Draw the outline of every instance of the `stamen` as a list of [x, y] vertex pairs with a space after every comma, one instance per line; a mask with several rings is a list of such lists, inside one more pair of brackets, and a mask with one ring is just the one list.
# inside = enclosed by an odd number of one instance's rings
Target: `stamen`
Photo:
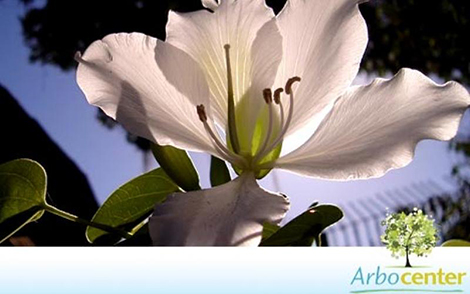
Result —
[[262, 144], [252, 162], [255, 163], [261, 159], [260, 155], [264, 153], [269, 142], [271, 140], [273, 128], [273, 108], [272, 97], [272, 93], [271, 89], [266, 89], [264, 90], [263, 91], [263, 95], [265, 100], [268, 105], [269, 115], [268, 126], [268, 130], [264, 139], [263, 144]]
[[[294, 95], [292, 89], [293, 84], [296, 82], [300, 82], [302, 78], [298, 77], [293, 77], [287, 81], [285, 88], [286, 93], [289, 95], [290, 104], [289, 107], [289, 112], [287, 117], [286, 122], [278, 136], [269, 147], [265, 149], [264, 153], [256, 156], [257, 158], [261, 159], [268, 154], [280, 143], [281, 143], [290, 125], [292, 119], [294, 106]], [[283, 116], [283, 112], [282, 105], [281, 106], [281, 116]], [[280, 98], [279, 101], [281, 103]]]
[[285, 116], [284, 111], [284, 107], [282, 103], [282, 101], [279, 102], [280, 114], [280, 125], [282, 130], [284, 126], [284, 120]]
[[283, 88], [279, 88], [275, 90], [274, 95], [274, 100], [276, 104], [280, 104], [281, 100], [281, 93], [284, 91]]
[[205, 111], [204, 105], [201, 104], [196, 107], [197, 109], [197, 113], [201, 122], [206, 122], [207, 120], [207, 115]]
[[292, 85], [296, 82], [300, 82], [301, 80], [301, 78], [296, 76], [297, 77], [293, 77], [288, 80], [285, 87], [286, 94], [290, 95], [292, 92]]
[[245, 163], [245, 159], [229, 150], [222, 142], [220, 136], [213, 131], [209, 124], [207, 120], [208, 120], [207, 114], [205, 111], [205, 107], [201, 104], [196, 107], [199, 118], [204, 125], [204, 128], [211, 138], [215, 148], [221, 153], [226, 156], [229, 161], [234, 163], [242, 167]]
[[266, 103], [268, 104], [272, 103], [273, 100], [272, 95], [272, 90], [270, 89], [264, 89], [263, 92], [263, 97]]
[[279, 88], [275, 90], [274, 95], [274, 99], [275, 103], [279, 105], [280, 109], [280, 117], [281, 115], [280, 123], [281, 129], [283, 128], [284, 124], [284, 108], [281, 99], [281, 93], [284, 91], [283, 88]]
[[230, 46], [231, 45], [227, 44], [224, 46], [226, 58], [227, 76], [228, 82], [227, 80], [228, 100], [228, 129], [230, 141], [233, 149], [236, 154], [239, 154], [240, 150], [240, 145], [238, 139], [238, 134], [236, 124], [235, 107], [233, 87], [232, 71], [231, 67], [230, 56]]

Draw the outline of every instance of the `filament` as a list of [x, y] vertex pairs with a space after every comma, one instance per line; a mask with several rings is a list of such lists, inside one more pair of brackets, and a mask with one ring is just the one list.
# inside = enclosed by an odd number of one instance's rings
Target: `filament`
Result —
[[263, 143], [259, 149], [255, 157], [254, 158], [253, 163], [255, 163], [261, 159], [262, 158], [261, 156], [265, 151], [268, 144], [271, 139], [273, 131], [273, 104], [272, 93], [270, 89], [264, 89], [263, 93], [264, 98], [268, 106], [269, 115], [268, 124], [268, 130], [264, 139]]
[[[300, 82], [301, 79], [298, 77], [293, 77], [287, 81], [285, 88], [285, 92], [289, 95], [289, 110], [286, 121], [284, 125], [281, 124], [282, 128], [281, 131], [277, 137], [269, 146], [269, 147], [264, 150], [262, 154], [261, 152], [255, 157], [259, 160], [271, 152], [277, 145], [281, 143], [283, 139], [289, 128], [290, 124], [292, 120], [294, 107], [294, 94], [292, 90], [292, 87], [295, 82]], [[284, 117], [282, 105], [279, 98], [279, 103], [281, 107], [281, 117]]]

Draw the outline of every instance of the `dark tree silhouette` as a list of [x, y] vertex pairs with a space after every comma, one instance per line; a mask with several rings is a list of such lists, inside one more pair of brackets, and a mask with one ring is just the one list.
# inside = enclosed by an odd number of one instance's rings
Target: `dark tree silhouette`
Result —
[[[470, 3], [466, 0], [430, 0], [426, 1], [410, 0], [373, 0], [360, 6], [369, 28], [370, 41], [362, 68], [367, 71], [383, 73], [387, 71], [395, 72], [402, 67], [411, 67], [427, 73], [433, 73], [447, 79], [456, 79], [468, 84], [469, 80], [469, 62], [470, 43], [466, 37], [470, 28]], [[48, 0], [44, 7], [33, 8], [34, 0], [23, 0], [29, 8], [22, 20], [24, 36], [31, 50], [30, 59], [34, 61], [57, 65], [66, 70], [76, 67], [72, 56], [78, 50], [82, 51], [92, 42], [110, 33], [136, 31], [151, 35], [161, 39], [165, 39], [165, 26], [169, 9], [180, 11], [194, 11], [202, 8], [199, 0], [124, 0], [120, 1], [104, 0], [100, 1], [84, 0]], [[267, 2], [277, 13], [284, 6], [285, 0], [268, 0]]]
[[[19, 158], [28, 158], [38, 161], [47, 171], [48, 181], [48, 202], [53, 204], [57, 207], [90, 220], [99, 207], [86, 177], [75, 164], [46, 133], [38, 123], [27, 114], [8, 91], [0, 85], [0, 126], [0, 136], [4, 139], [6, 144], [0, 144], [0, 164]], [[14, 240], [29, 240], [26, 244], [32, 245], [55, 246], [80, 246], [89, 245], [85, 237], [85, 227], [50, 214], [46, 213], [39, 222], [30, 224], [16, 234], [14, 239], [9, 240], [14, 244]]]
[[468, 85], [470, 81], [470, 43], [466, 36], [470, 30], [470, 2], [466, 0], [375, 0], [361, 6], [362, 11], [368, 23], [370, 40], [362, 68], [368, 72], [377, 72], [382, 75], [385, 71], [397, 72], [400, 67], [409, 67], [417, 69], [427, 74], [435, 74], [447, 80], [453, 79]]
[[75, 69], [76, 65], [74, 54], [78, 51], [83, 51], [94, 41], [102, 38], [107, 34], [119, 32], [141, 32], [161, 39], [165, 39], [165, 27], [169, 9], [180, 11], [192, 11], [202, 9], [202, 6], [198, 0], [122, 0], [118, 1], [108, 0], [95, 1], [91, 0], [71, 0], [67, 1], [57, 0], [48, 0], [44, 7], [36, 8], [31, 5], [22, 19], [23, 32], [26, 41], [31, 50], [30, 55], [30, 61], [56, 65], [65, 70]]
[[[118, 1], [110, 0], [95, 1], [91, 0], [72, 1], [54, 0], [48, 0], [45, 6], [39, 8], [33, 7], [35, 0], [26, 0], [28, 9], [22, 20], [23, 31], [26, 42], [30, 49], [30, 61], [55, 65], [64, 70], [73, 70], [77, 67], [73, 55], [78, 51], [82, 52], [94, 41], [100, 39], [108, 34], [119, 32], [141, 32], [165, 40], [165, 27], [169, 9], [183, 12], [199, 10], [203, 8], [199, 0], [122, 0]], [[147, 140], [137, 137], [131, 133], [127, 133], [128, 141], [135, 144], [140, 150], [149, 151], [151, 145]], [[105, 115], [102, 111], [98, 110], [97, 117], [104, 125], [110, 128], [116, 127], [116, 123]]]

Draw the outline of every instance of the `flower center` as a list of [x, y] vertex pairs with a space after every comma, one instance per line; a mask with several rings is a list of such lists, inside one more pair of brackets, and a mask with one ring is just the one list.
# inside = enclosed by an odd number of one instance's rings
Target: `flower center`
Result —
[[[216, 129], [214, 120], [208, 118], [204, 105], [197, 105], [197, 111], [198, 115], [213, 143], [215, 148], [230, 162], [243, 171], [260, 171], [261, 165], [266, 166], [271, 162], [265, 158], [281, 144], [292, 120], [294, 105], [294, 93], [292, 88], [295, 83], [301, 81], [301, 77], [294, 77], [289, 79], [286, 83], [285, 87], [276, 89], [273, 94], [272, 90], [267, 88], [262, 91], [262, 96], [268, 108], [268, 122], [264, 137], [254, 155], [248, 154], [248, 155], [240, 153], [240, 141], [238, 137], [233, 86], [232, 71], [230, 57], [230, 44], [224, 45], [227, 73], [227, 124], [228, 140], [230, 140], [230, 149], [223, 141]], [[289, 105], [286, 117], [286, 108], [282, 102], [282, 96], [283, 92], [289, 96]], [[279, 113], [280, 119], [275, 118], [275, 111]]]

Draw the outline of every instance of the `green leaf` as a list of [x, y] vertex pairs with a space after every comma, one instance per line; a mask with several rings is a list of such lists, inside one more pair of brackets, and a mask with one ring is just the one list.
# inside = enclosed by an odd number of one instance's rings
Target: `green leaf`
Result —
[[[132, 235], [136, 231], [141, 228], [145, 219], [150, 216], [154, 208], [155, 204], [163, 202], [169, 194], [180, 190], [178, 187], [160, 167], [134, 179], [123, 185], [110, 195], [93, 217], [92, 222], [98, 223], [129, 231]], [[119, 236], [112, 235], [102, 230], [88, 226], [86, 232], [86, 236], [90, 243], [104, 244], [115, 243], [120, 240]]]
[[140, 229], [136, 230], [132, 238], [128, 239], [125, 240], [117, 244], [117, 246], [151, 246], [153, 245], [152, 240], [150, 236], [149, 230], [148, 223], [144, 224]]
[[151, 148], [154, 156], [158, 162], [160, 166], [175, 183], [185, 191], [191, 191], [200, 190], [199, 177], [192, 161], [186, 151], [170, 146], [161, 146], [156, 144], [152, 144]]
[[39, 219], [44, 212], [47, 182], [46, 172], [40, 164], [32, 160], [26, 159], [18, 159], [0, 165], [0, 243], [7, 239], [28, 223]]
[[339, 221], [343, 216], [343, 212], [337, 206], [331, 205], [320, 205], [314, 207], [303, 213], [281, 228], [269, 237], [261, 242], [260, 246], [311, 246], [314, 240], [319, 238], [321, 233], [328, 227]]
[[212, 156], [211, 158], [210, 179], [212, 187], [218, 186], [226, 183], [230, 181], [231, 179], [230, 174], [225, 162], [222, 160], [216, 157]]
[[263, 225], [262, 238], [262, 242], [270, 237], [276, 232], [280, 229], [280, 226], [267, 222], [266, 221]]
[[452, 239], [447, 241], [442, 244], [442, 247], [468, 247], [470, 246], [470, 242], [463, 240], [456, 239]]

